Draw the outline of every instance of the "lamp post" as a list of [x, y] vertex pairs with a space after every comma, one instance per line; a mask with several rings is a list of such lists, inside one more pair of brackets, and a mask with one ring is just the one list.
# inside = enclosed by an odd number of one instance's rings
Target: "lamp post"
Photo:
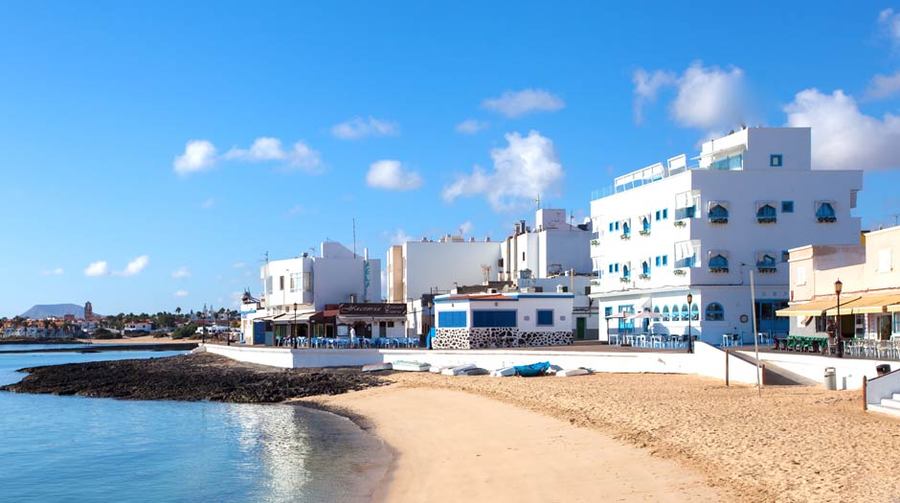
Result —
[[297, 348], [297, 344], [298, 336], [299, 329], [297, 325], [297, 309], [298, 305], [296, 302], [293, 304], [294, 316], [294, 324], [292, 328], [292, 348]]
[[691, 293], [687, 293], [688, 311], [688, 338], [687, 353], [693, 353], [693, 341], [691, 325], [692, 315], [692, 305], [693, 297]]
[[843, 347], [843, 339], [841, 319], [840, 308], [840, 297], [842, 290], [843, 283], [839, 279], [834, 282], [834, 288], [837, 298], [836, 315], [835, 332], [837, 347], [836, 354], [837, 352], [837, 357], [842, 358], [844, 354]]

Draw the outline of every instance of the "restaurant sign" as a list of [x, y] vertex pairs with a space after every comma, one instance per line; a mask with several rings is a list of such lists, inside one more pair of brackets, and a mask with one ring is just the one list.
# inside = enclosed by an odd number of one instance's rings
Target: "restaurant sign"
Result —
[[405, 316], [407, 308], [406, 303], [354, 303], [350, 304], [339, 304], [339, 315], [360, 316]]

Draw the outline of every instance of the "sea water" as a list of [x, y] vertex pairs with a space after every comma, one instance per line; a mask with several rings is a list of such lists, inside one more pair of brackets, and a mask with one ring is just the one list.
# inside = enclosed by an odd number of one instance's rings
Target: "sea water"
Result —
[[[375, 484], [387, 469], [387, 452], [383, 444], [346, 419], [328, 413], [289, 405], [251, 405], [204, 402], [136, 401], [0, 392], [0, 501], [29, 502], [195, 502], [367, 501]], [[0, 384], [12, 383], [24, 377], [16, 368], [76, 362], [172, 356], [179, 352], [130, 352], [0, 354]]]

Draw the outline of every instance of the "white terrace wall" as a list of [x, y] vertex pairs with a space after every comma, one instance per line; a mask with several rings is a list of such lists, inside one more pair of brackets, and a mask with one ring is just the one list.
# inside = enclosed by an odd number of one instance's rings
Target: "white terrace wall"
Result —
[[[835, 367], [838, 389], [861, 389], [863, 375], [870, 379], [877, 376], [876, 366], [880, 364], [889, 364], [892, 370], [897, 369], [900, 362], [846, 358], [841, 359], [801, 353], [767, 352], [759, 354], [762, 363], [779, 367], [820, 383], [824, 383], [824, 372], [827, 367]], [[752, 357], [754, 353], [747, 351], [741, 351], [744, 355]]]
[[892, 398], [893, 394], [900, 393], [900, 369], [886, 375], [874, 378], [867, 383], [866, 392], [866, 404], [880, 405], [882, 399], [888, 398]]
[[[359, 366], [372, 363], [407, 361], [425, 362], [435, 366], [451, 366], [471, 363], [483, 368], [490, 369], [548, 361], [565, 369], [584, 368], [603, 373], [650, 373], [691, 374], [725, 380], [725, 352], [699, 341], [695, 346], [695, 353], [649, 352], [602, 352], [538, 350], [455, 350], [353, 349], [349, 350], [270, 348], [211, 345], [200, 346], [209, 352], [237, 360], [285, 368], [308, 368], [342, 366]], [[729, 366], [730, 379], [732, 383], [756, 384], [755, 366], [732, 356]]]

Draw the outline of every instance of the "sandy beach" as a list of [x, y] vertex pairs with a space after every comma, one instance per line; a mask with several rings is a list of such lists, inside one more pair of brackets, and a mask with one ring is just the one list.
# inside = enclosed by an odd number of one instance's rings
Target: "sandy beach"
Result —
[[456, 501], [469, 497], [484, 501], [715, 501], [896, 501], [900, 494], [900, 420], [862, 411], [859, 392], [829, 392], [818, 388], [796, 387], [766, 388], [760, 400], [754, 387], [727, 387], [716, 381], [687, 376], [602, 374], [566, 379], [552, 377], [536, 378], [446, 377], [429, 374], [395, 374], [388, 377], [395, 385], [332, 397], [317, 397], [316, 402], [367, 417], [375, 430], [397, 453], [392, 477], [379, 496], [384, 501]]

